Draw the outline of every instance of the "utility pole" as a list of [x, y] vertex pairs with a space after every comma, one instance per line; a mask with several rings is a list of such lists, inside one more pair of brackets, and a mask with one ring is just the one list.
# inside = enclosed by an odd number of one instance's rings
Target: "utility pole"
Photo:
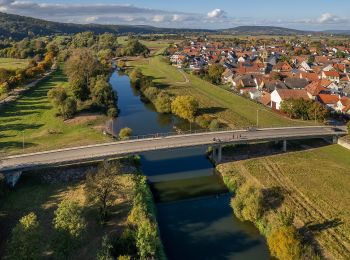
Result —
[[24, 131], [22, 131], [22, 143], [23, 153], [25, 148], [24, 135]]
[[315, 126], [317, 123], [317, 115], [316, 112], [317, 114], [317, 109], [315, 107]]

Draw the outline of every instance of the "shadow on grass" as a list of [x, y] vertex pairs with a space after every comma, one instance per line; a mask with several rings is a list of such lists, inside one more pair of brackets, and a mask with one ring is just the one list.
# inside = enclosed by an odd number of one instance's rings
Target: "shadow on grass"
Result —
[[30, 124], [14, 123], [16, 124], [12, 124], [0, 125], [0, 131], [22, 131], [30, 129], [37, 129], [43, 126], [43, 124]]
[[216, 114], [227, 110], [226, 108], [218, 107], [209, 107], [207, 108], [200, 108], [198, 111], [198, 115], [209, 114]]
[[328, 220], [327, 220], [321, 223], [315, 223], [309, 222], [305, 224], [304, 228], [312, 232], [321, 232], [328, 229], [337, 227], [338, 226], [343, 224], [345, 223], [338, 218], [334, 218], [336, 219]]

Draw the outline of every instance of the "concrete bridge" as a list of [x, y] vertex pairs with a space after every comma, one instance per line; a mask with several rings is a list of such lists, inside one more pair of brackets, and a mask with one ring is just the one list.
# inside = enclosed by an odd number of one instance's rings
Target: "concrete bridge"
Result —
[[0, 160], [0, 172], [7, 174], [43, 167], [78, 162], [88, 161], [112, 157], [119, 157], [137, 154], [149, 151], [170, 149], [203, 146], [213, 146], [215, 159], [217, 162], [221, 162], [222, 150], [223, 146], [231, 144], [240, 144], [265, 141], [283, 141], [282, 151], [287, 151], [287, 140], [322, 138], [328, 138], [336, 142], [339, 136], [347, 134], [346, 128], [340, 128], [332, 126], [308, 126], [306, 127], [295, 127], [273, 128], [238, 130], [231, 130], [211, 132], [197, 132], [189, 134], [156, 135], [152, 137], [140, 138], [133, 138], [130, 140], [78, 147], [27, 154], [7, 157]]

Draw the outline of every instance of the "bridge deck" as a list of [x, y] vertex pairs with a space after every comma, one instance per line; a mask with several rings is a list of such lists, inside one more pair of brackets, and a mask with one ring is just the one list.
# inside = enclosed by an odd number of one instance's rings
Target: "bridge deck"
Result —
[[330, 137], [344, 135], [348, 132], [344, 129], [336, 128], [328, 126], [314, 126], [312, 127], [271, 128], [252, 130], [239, 130], [212, 132], [182, 135], [177, 135], [164, 137], [140, 139], [124, 141], [95, 145], [57, 150], [7, 157], [0, 161], [0, 171], [4, 172], [7, 171], [30, 169], [41, 166], [103, 158], [110, 156], [124, 156], [148, 151], [186, 147], [241, 143], [261, 141], [286, 140]]

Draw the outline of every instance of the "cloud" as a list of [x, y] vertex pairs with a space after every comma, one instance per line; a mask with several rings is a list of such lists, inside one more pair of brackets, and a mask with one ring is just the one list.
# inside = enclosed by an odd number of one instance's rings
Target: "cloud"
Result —
[[324, 13], [319, 16], [319, 17], [312, 19], [304, 19], [296, 21], [297, 23], [314, 24], [320, 24], [318, 25], [327, 24], [349, 24], [350, 22], [350, 18], [348, 17], [341, 17], [331, 13]]
[[215, 9], [207, 13], [208, 18], [218, 18], [223, 17], [225, 16], [225, 12], [223, 10], [219, 9]]
[[164, 22], [165, 20], [165, 16], [163, 15], [155, 15], [152, 20], [153, 21], [157, 23]]

